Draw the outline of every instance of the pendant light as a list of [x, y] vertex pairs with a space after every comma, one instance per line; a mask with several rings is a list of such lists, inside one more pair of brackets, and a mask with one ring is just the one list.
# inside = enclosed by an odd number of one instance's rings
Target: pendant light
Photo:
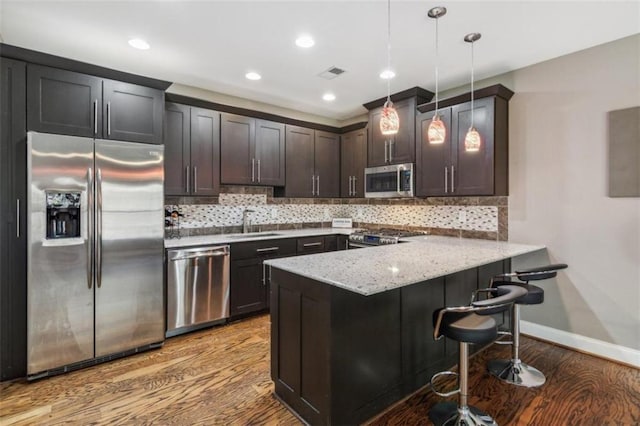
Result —
[[388, 94], [387, 99], [383, 107], [380, 122], [380, 130], [383, 135], [392, 135], [397, 133], [399, 129], [399, 118], [397, 113], [390, 98], [390, 81], [392, 77], [390, 62], [391, 64], [391, 31], [390, 8], [390, 0], [388, 0], [388, 8], [387, 12], [388, 22], [387, 57], [388, 60], [386, 73], [387, 77], [387, 89]]
[[448, 10], [444, 7], [434, 7], [428, 11], [428, 17], [435, 19], [436, 23], [435, 40], [436, 57], [435, 76], [436, 81], [435, 104], [435, 113], [428, 128], [428, 139], [430, 144], [443, 144], [446, 137], [446, 127], [441, 118], [438, 112], [439, 74], [439, 50], [438, 27], [438, 22], [439, 18], [445, 15]]
[[481, 137], [480, 135], [474, 126], [474, 43], [481, 38], [481, 33], [469, 33], [464, 38], [465, 42], [471, 43], [471, 125], [465, 137], [464, 145], [467, 152], [472, 152], [479, 151], [481, 144]]

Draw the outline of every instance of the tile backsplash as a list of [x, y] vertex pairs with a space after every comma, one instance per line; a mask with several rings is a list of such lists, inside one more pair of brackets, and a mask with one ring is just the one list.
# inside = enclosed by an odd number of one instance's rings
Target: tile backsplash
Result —
[[258, 231], [312, 227], [330, 227], [332, 218], [341, 217], [352, 218], [356, 227], [388, 227], [423, 230], [434, 234], [449, 235], [477, 238], [506, 240], [508, 236], [506, 227], [507, 215], [507, 197], [471, 197], [379, 200], [369, 199], [316, 199], [272, 198], [269, 193], [237, 193], [238, 189], [234, 187], [234, 193], [221, 193], [218, 198], [193, 200], [186, 198], [168, 198], [166, 207], [169, 211], [178, 210], [181, 214], [178, 233], [173, 229], [172, 235], [194, 235], [241, 232], [243, 212], [250, 209], [249, 217], [253, 231]]

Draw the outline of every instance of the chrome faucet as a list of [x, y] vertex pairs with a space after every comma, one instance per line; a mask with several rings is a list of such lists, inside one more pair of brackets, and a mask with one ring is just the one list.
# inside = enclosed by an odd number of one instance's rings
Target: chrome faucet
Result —
[[249, 217], [248, 216], [249, 214], [255, 212], [254, 210], [246, 209], [243, 212], [242, 223], [243, 229], [243, 233], [247, 233], [250, 232], [251, 224], [252, 226], [251, 221]]

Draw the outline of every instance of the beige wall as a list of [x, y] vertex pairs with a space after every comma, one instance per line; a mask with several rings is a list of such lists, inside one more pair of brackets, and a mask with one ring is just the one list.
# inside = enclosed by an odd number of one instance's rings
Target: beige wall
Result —
[[[568, 263], [570, 267], [554, 281], [541, 284], [545, 289], [545, 304], [523, 309], [524, 320], [638, 350], [640, 346], [640, 198], [608, 198], [607, 193], [607, 111], [640, 105], [640, 34], [508, 73], [505, 79], [515, 94], [510, 103], [510, 162], [509, 233], [512, 242], [547, 244], [550, 261]], [[515, 267], [532, 264], [537, 260], [530, 259], [515, 263]]]

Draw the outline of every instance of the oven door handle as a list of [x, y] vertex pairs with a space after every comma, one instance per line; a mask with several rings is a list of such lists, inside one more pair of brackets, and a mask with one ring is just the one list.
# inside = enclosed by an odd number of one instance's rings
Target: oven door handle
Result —
[[360, 244], [349, 241], [348, 242], [348, 247], [351, 248], [351, 247], [358, 248], [366, 248], [373, 247], [372, 245], [368, 245]]

